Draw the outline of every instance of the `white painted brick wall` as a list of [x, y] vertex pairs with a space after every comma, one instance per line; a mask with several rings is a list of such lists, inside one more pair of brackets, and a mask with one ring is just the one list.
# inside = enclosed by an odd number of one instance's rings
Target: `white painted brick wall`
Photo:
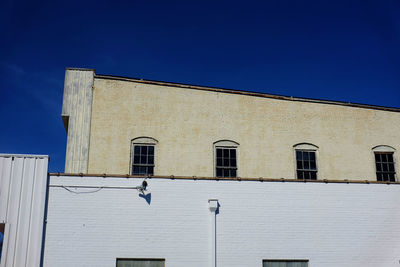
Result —
[[[217, 267], [262, 267], [262, 259], [309, 259], [311, 267], [349, 267], [366, 266], [375, 267], [400, 266], [400, 185], [364, 184], [276, 183], [272, 182], [206, 181], [148, 179], [151, 204], [146, 203], [136, 190], [126, 189], [103, 189], [94, 193], [75, 194], [59, 187], [50, 187], [44, 263], [45, 267], [83, 266], [116, 267], [116, 258], [166, 258], [166, 267], [209, 267], [209, 234], [211, 213], [208, 209], [208, 199], [218, 198], [221, 210], [217, 216]], [[141, 179], [78, 177], [61, 177], [51, 176], [50, 185], [61, 185], [136, 186], [141, 184]], [[95, 189], [71, 189], [82, 192]]]

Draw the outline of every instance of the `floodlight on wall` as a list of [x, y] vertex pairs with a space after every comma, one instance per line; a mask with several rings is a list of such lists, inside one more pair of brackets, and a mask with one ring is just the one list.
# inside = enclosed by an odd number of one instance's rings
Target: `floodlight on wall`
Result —
[[210, 199], [208, 200], [209, 204], [209, 210], [212, 212], [216, 212], [216, 211], [218, 208], [218, 200], [216, 199]]
[[142, 183], [142, 185], [137, 187], [137, 191], [138, 190], [143, 194], [144, 194], [144, 190], [145, 192], [148, 185], [148, 184], [145, 179]]

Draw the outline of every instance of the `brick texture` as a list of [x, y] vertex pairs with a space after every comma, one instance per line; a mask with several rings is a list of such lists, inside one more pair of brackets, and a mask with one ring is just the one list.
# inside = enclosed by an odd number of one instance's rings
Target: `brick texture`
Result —
[[51, 176], [50, 183], [44, 263], [44, 267], [84, 266], [109, 267], [116, 266], [116, 258], [164, 258], [166, 267], [209, 267], [211, 213], [208, 209], [208, 199], [218, 199], [220, 206], [217, 216], [217, 267], [262, 267], [262, 259], [309, 259], [310, 267], [373, 267], [400, 266], [400, 186], [377, 184], [333, 184], [227, 181], [209, 181], [148, 179], [148, 194], [152, 194], [150, 204], [133, 189], [102, 189], [96, 193], [94, 188], [67, 188], [82, 194], [72, 193], [57, 185], [128, 186], [141, 185], [141, 179], [85, 177], [63, 177]]

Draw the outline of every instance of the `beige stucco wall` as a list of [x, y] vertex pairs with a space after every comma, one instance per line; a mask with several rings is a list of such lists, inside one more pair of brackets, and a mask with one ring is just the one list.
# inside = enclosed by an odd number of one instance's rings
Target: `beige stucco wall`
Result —
[[156, 175], [214, 176], [213, 142], [223, 139], [230, 139], [239, 143], [238, 175], [242, 177], [295, 178], [295, 163], [293, 145], [304, 142], [312, 143], [320, 148], [317, 153], [318, 179], [365, 179], [376, 180], [374, 160], [372, 148], [378, 145], [388, 145], [395, 148], [396, 171], [400, 169], [398, 153], [400, 149], [400, 113], [337, 105], [292, 101], [198, 90], [168, 86], [162, 86], [126, 81], [95, 78], [94, 83], [88, 169], [88, 173], [104, 173], [125, 174], [130, 172], [130, 143], [133, 138], [144, 136], [152, 137], [159, 141], [156, 150]]

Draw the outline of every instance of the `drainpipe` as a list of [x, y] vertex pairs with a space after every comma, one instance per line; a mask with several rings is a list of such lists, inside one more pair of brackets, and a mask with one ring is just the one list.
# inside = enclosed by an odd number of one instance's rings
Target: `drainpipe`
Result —
[[218, 207], [218, 200], [216, 199], [210, 199], [208, 200], [209, 204], [209, 209], [211, 213], [210, 219], [210, 267], [216, 267], [217, 265], [217, 259], [216, 254], [217, 250], [216, 243], [216, 215]]

